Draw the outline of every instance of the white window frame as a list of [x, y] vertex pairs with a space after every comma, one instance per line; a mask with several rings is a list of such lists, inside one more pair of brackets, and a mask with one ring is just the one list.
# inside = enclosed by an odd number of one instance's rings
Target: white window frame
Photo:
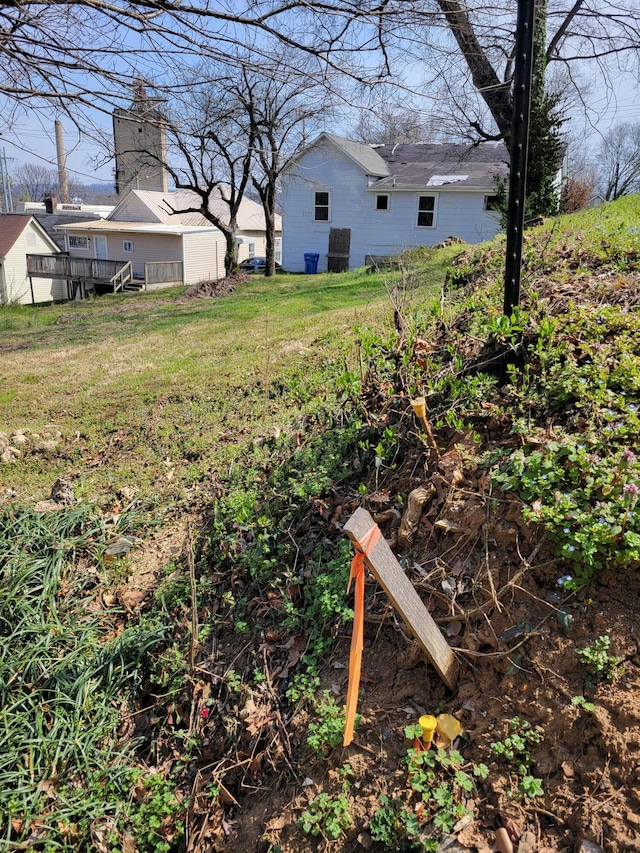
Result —
[[252, 242], [248, 242], [248, 259], [252, 259], [256, 257], [256, 245], [255, 241], [250, 241]]
[[[331, 222], [331, 193], [329, 189], [314, 190], [313, 203], [313, 210], [314, 214], [313, 218], [315, 222]], [[324, 209], [325, 207], [327, 211], [327, 219], [317, 217], [318, 209]], [[320, 194], [327, 195], [327, 204], [319, 204], [317, 198]]]
[[69, 248], [84, 249], [89, 249], [89, 238], [86, 236], [69, 234], [68, 236]]
[[123, 240], [123, 252], [131, 254], [134, 253], [134, 241], [130, 240]]
[[275, 260], [278, 264], [282, 262], [282, 238], [275, 237], [274, 242], [274, 252]]
[[[436, 227], [438, 202], [438, 195], [431, 193], [422, 193], [418, 195], [416, 205], [416, 228], [423, 229], [431, 229]], [[427, 210], [420, 210], [420, 202], [422, 198], [433, 198], [433, 208], [431, 211]], [[419, 223], [420, 213], [432, 213], [432, 221], [430, 225], [423, 225]]]
[[[388, 212], [390, 208], [390, 194], [386, 193], [376, 193], [375, 196], [375, 203], [374, 205], [376, 212]], [[378, 199], [386, 198], [386, 207], [378, 207]]]

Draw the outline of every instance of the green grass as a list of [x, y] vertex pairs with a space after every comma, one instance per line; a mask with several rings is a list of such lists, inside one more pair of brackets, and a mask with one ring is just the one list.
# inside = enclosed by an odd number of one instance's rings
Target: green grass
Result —
[[[44, 497], [57, 476], [72, 477], [78, 496], [88, 498], [108, 494], [127, 484], [149, 499], [174, 499], [213, 472], [222, 472], [252, 436], [263, 435], [313, 411], [333, 392], [335, 374], [356, 363], [354, 326], [389, 324], [393, 312], [389, 290], [401, 280], [399, 272], [376, 275], [361, 270], [341, 275], [255, 277], [225, 298], [177, 302], [178, 290], [102, 297], [98, 300], [36, 308], [7, 306], [0, 311], [4, 387], [0, 395], [0, 432], [23, 427], [36, 431], [50, 421], [59, 425], [65, 438], [61, 454], [46, 459], [29, 453], [17, 464], [0, 466], [0, 487], [16, 489], [18, 500]], [[456, 247], [429, 253], [416, 268], [420, 281], [410, 287], [422, 303], [437, 294]]]

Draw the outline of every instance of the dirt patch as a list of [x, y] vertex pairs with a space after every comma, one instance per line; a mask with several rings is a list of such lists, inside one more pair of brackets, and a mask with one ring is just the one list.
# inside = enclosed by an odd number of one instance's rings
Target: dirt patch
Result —
[[185, 302], [197, 298], [210, 298], [221, 297], [233, 293], [238, 285], [246, 283], [250, 278], [246, 274], [238, 272], [220, 279], [199, 282], [191, 286], [180, 296], [176, 298], [176, 302]]

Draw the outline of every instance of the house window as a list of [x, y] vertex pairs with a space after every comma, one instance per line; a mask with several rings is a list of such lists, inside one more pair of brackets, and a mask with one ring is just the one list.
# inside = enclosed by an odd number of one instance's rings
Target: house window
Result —
[[418, 209], [417, 226], [422, 227], [433, 227], [434, 223], [435, 203], [435, 196], [419, 196]]
[[69, 235], [68, 239], [69, 243], [69, 248], [73, 248], [84, 249], [88, 248], [89, 241], [88, 237], [85, 236]]
[[389, 209], [389, 195], [385, 194], [376, 194], [376, 210], [381, 211], [385, 211]]
[[274, 245], [274, 250], [275, 260], [278, 264], [282, 262], [282, 238], [275, 238]]
[[496, 211], [500, 209], [500, 199], [498, 195], [488, 195], [484, 197], [484, 211]]
[[315, 192], [314, 213], [314, 217], [315, 221], [329, 221], [329, 192], [325, 191]]
[[251, 259], [255, 257], [256, 255], [256, 246], [255, 242], [249, 242], [248, 245], [248, 258]]
[[134, 251], [134, 242], [132, 241], [127, 240], [123, 241], [123, 252], [128, 253], [133, 253]]

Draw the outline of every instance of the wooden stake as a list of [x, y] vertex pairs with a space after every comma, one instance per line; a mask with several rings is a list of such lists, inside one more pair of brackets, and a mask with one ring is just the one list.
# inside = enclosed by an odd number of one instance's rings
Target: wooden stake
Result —
[[[457, 659], [384, 538], [380, 536], [365, 560], [367, 566], [387, 595], [427, 657], [449, 689], [455, 688], [459, 666]], [[361, 543], [375, 523], [370, 514], [363, 508], [358, 508], [343, 526], [352, 543]]]

